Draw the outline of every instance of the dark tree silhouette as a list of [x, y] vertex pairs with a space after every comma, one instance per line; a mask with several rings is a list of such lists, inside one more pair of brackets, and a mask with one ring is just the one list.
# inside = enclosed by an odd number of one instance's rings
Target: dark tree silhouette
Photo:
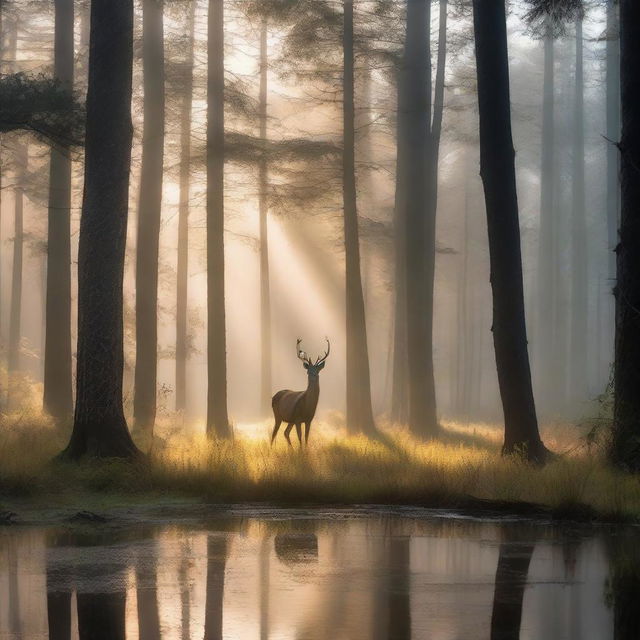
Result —
[[622, 137], [619, 145], [621, 161], [621, 215], [617, 258], [615, 360], [614, 375], [615, 391], [612, 457], [615, 462], [634, 471], [640, 471], [640, 354], [640, 248], [638, 244], [640, 237], [640, 124], [638, 113], [640, 106], [640, 49], [638, 45], [640, 34], [640, 5], [633, 0], [620, 0]]
[[504, 454], [521, 450], [530, 461], [542, 462], [546, 459], [547, 451], [540, 438], [531, 381], [525, 319], [519, 217], [515, 170], [515, 155], [512, 138], [506, 18], [504, 0], [473, 0], [480, 128], [481, 175], [484, 187], [489, 241], [490, 264], [493, 305], [493, 335], [499, 386], [505, 422]]
[[78, 327], [76, 404], [73, 429], [70, 441], [61, 457], [76, 459], [86, 455], [101, 457], [132, 457], [140, 454], [130, 437], [123, 411], [122, 391], [123, 369], [123, 279], [128, 209], [128, 194], [132, 136], [131, 106], [133, 45], [133, 0], [93, 0], [91, 7], [90, 43], [86, 135], [85, 184], [79, 243], [78, 270]]
[[[72, 162], [69, 145], [56, 145], [51, 150], [49, 181], [46, 288], [46, 307], [43, 404], [46, 412], [58, 419], [71, 417], [73, 409], [72, 378], [71, 311], [71, 237], [70, 222]], [[73, 89], [74, 69], [74, 0], [55, 0], [54, 73], [62, 88], [71, 94]]]
[[353, 0], [344, 0], [343, 46], [343, 178], [344, 234], [346, 265], [347, 402], [347, 428], [352, 432], [360, 432], [371, 435], [375, 433], [376, 429], [372, 408], [369, 363], [365, 311], [360, 264], [360, 254], [356, 191], [355, 156], [354, 58], [354, 23]]
[[163, 177], [163, 155], [165, 118], [163, 16], [163, 0], [143, 0], [143, 26], [142, 49], [144, 80], [144, 115], [142, 161], [139, 196], [136, 259], [136, 359], [134, 389], [134, 414], [135, 428], [147, 433], [153, 432], [156, 411], [157, 363], [158, 267]]
[[[432, 336], [433, 326], [433, 279], [435, 264], [435, 164], [437, 160], [436, 148], [432, 143], [432, 98], [430, 38], [431, 4], [429, 0], [408, 0], [407, 5], [405, 47], [399, 90], [399, 117], [405, 121], [398, 133], [405, 133], [406, 141], [399, 141], [399, 152], [404, 148], [406, 155], [404, 179], [406, 183], [405, 207], [406, 297], [406, 311], [409, 403], [408, 420], [411, 431], [421, 437], [433, 437], [437, 432], [437, 424]], [[440, 122], [437, 118], [434, 124], [439, 129]]]

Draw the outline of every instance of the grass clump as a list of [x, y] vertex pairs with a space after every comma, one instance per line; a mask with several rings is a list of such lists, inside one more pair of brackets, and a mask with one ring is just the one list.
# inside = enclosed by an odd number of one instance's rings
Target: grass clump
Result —
[[26, 499], [83, 505], [97, 496], [146, 501], [154, 496], [189, 497], [217, 503], [265, 502], [288, 505], [331, 504], [399, 504], [518, 513], [539, 513], [548, 516], [629, 520], [640, 520], [640, 479], [610, 467], [598, 451], [581, 445], [575, 429], [554, 429], [554, 436], [545, 438], [556, 451], [569, 451], [541, 469], [514, 458], [500, 456], [500, 430], [490, 426], [473, 425], [467, 429], [455, 424], [444, 425], [442, 441], [421, 442], [402, 431], [387, 429], [380, 440], [344, 436], [338, 432], [330, 435], [318, 424], [309, 450], [290, 449], [281, 441], [271, 448], [267, 439], [269, 428], [257, 430], [261, 437], [249, 437], [239, 429], [233, 441], [210, 440], [202, 435], [183, 436], [172, 433], [156, 443], [146, 462], [133, 464], [119, 461], [54, 464], [50, 461], [63, 446], [68, 435], [39, 418], [30, 417], [17, 424], [4, 424], [0, 429], [0, 503]]

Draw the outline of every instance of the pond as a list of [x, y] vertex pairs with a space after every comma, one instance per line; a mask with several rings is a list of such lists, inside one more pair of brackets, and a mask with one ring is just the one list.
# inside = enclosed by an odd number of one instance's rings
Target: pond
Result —
[[35, 638], [98, 640], [196, 639], [325, 640], [383, 639], [387, 640], [546, 639], [640, 639], [640, 539], [635, 528], [570, 526], [517, 521], [479, 520], [414, 509], [291, 510], [228, 508], [190, 518], [123, 518], [42, 526], [6, 526], [0, 529], [0, 638], [30, 640]]

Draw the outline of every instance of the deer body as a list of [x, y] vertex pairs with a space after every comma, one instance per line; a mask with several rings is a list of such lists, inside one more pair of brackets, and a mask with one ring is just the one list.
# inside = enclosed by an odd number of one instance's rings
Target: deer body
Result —
[[308, 377], [308, 385], [305, 391], [280, 390], [272, 397], [272, 406], [275, 422], [271, 440], [272, 445], [282, 422], [286, 422], [287, 426], [284, 433], [287, 442], [291, 446], [290, 434], [294, 425], [301, 446], [303, 442], [302, 435], [302, 425], [305, 424], [304, 442], [308, 444], [310, 427], [315, 414], [319, 397], [319, 373], [324, 368], [325, 360], [328, 356], [330, 348], [329, 342], [326, 354], [312, 363], [305, 353], [299, 349], [301, 340], [297, 340], [298, 358], [303, 360]]

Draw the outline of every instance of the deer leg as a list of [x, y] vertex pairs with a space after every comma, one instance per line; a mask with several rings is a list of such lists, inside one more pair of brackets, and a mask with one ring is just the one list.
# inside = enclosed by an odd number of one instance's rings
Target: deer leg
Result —
[[271, 442], [272, 445], [277, 435], [279, 429], [282, 422], [282, 420], [278, 418], [276, 418], [274, 428], [272, 433]]
[[306, 422], [305, 425], [305, 445], [308, 445], [309, 436], [311, 424], [311, 422]]
[[296, 423], [296, 425], [295, 425], [298, 438], [300, 447], [302, 447], [302, 432], [301, 423]]
[[293, 446], [292, 445], [290, 438], [290, 433], [293, 427], [293, 423], [289, 423], [286, 428], [284, 434], [289, 446]]

